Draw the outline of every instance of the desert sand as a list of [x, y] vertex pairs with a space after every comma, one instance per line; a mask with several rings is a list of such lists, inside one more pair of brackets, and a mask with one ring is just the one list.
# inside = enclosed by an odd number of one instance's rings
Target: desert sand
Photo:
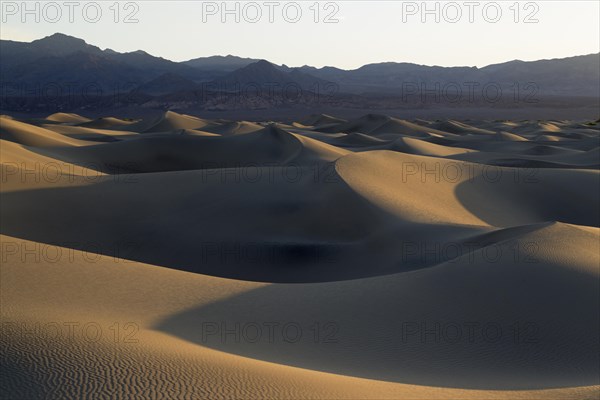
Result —
[[406, 120], [374, 113], [350, 120], [319, 114], [294, 122], [210, 120], [169, 111], [154, 118], [131, 120], [113, 116], [97, 119], [62, 113], [34, 119], [0, 116], [1, 216], [1, 359], [0, 398], [330, 399], [592, 399], [600, 396], [600, 171], [600, 123], [591, 121], [444, 121]]

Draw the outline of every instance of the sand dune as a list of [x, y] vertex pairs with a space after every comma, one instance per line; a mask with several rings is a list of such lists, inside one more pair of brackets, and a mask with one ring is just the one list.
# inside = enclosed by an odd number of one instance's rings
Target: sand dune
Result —
[[207, 121], [191, 116], [179, 114], [169, 111], [152, 120], [143, 120], [126, 126], [127, 130], [142, 132], [165, 132], [182, 129], [200, 129], [210, 125]]
[[88, 128], [108, 129], [112, 128], [123, 127], [134, 124], [137, 121], [128, 121], [112, 117], [104, 117], [79, 124], [78, 126]]
[[0, 139], [6, 140], [29, 146], [40, 147], [75, 146], [83, 146], [90, 143], [70, 138], [52, 131], [7, 118], [0, 117]]
[[442, 131], [457, 134], [476, 134], [493, 135], [496, 131], [484, 129], [469, 125], [466, 123], [462, 123], [458, 121], [449, 120], [447, 121], [437, 122], [430, 125], [434, 128]]
[[460, 148], [458, 147], [452, 147], [444, 146], [410, 137], [402, 137], [393, 142], [391, 149], [404, 153], [421, 155], [439, 157], [445, 157], [453, 155], [474, 152], [474, 150]]
[[86, 123], [90, 122], [90, 119], [81, 116], [76, 114], [70, 113], [56, 113], [46, 117], [47, 120], [56, 122], [60, 123], [79, 124]]
[[[570, 399], [593, 398], [597, 393], [597, 386], [562, 387], [563, 380], [553, 383], [554, 389], [496, 390], [459, 389], [397, 382], [404, 369], [409, 376], [420, 375], [418, 381], [436, 379], [437, 370], [428, 371], [425, 361], [433, 365], [441, 359], [446, 366], [455, 357], [466, 361], [458, 366], [463, 377], [480, 364], [489, 365], [484, 371], [495, 377], [501, 371], [514, 377], [518, 373], [501, 365], [514, 362], [521, 373], [544, 363], [544, 357], [528, 359], [524, 344], [512, 344], [508, 338], [496, 345], [479, 344], [438, 352], [445, 345], [432, 343], [415, 344], [415, 336], [411, 334], [409, 346], [402, 350], [402, 332], [392, 332], [393, 326], [386, 327], [380, 338], [365, 330], [382, 326], [375, 310], [408, 311], [408, 315], [392, 319], [395, 326], [423, 319], [410, 320], [418, 309], [435, 309], [439, 303], [446, 305], [434, 313], [453, 312], [465, 317], [458, 309], [463, 304], [474, 313], [487, 313], [483, 305], [474, 308], [468, 291], [455, 298], [445, 279], [459, 279], [477, 268], [473, 265], [441, 266], [427, 274], [394, 276], [390, 279], [330, 283], [327, 288], [309, 285], [281, 286], [222, 279], [170, 270], [109, 257], [94, 258], [93, 264], [87, 259], [92, 255], [64, 250], [61, 262], [52, 262], [48, 259], [23, 264], [19, 254], [9, 256], [2, 265], [2, 301], [19, 307], [2, 307], [3, 321], [10, 321], [0, 336], [6, 374], [1, 381], [1, 391], [22, 398], [50, 397], [55, 398], [90, 396], [196, 398], [326, 398], [347, 399], [366, 398], [389, 399], [520, 399], [535, 398]], [[198, 344], [202, 321], [231, 324], [240, 321], [263, 322], [283, 317], [283, 321], [312, 324], [316, 317], [335, 318], [340, 328], [332, 343], [313, 343], [310, 335], [294, 345], [279, 339], [270, 347], [265, 335], [261, 343], [242, 342], [226, 347], [214, 333], [206, 343]], [[549, 364], [541, 367], [544, 373], [558, 373], [561, 365], [570, 370], [566, 375], [579, 382], [587, 382], [590, 364], [578, 376], [577, 360], [565, 353], [575, 350], [578, 355], [590, 344], [591, 334], [583, 333], [581, 345], [561, 349]], [[492, 281], [500, 276], [511, 292], [519, 292], [513, 283], [531, 271], [518, 271], [516, 267], [509, 272], [488, 267], [469, 280], [469, 288], [485, 293]], [[577, 272], [561, 271], [554, 263], [550, 272], [551, 277], [538, 292], [549, 294], [560, 278], [573, 277], [572, 285], [578, 285]], [[377, 358], [371, 366], [392, 367], [386, 372], [392, 380], [368, 379], [359, 375], [374, 375], [361, 360]], [[579, 331], [560, 329], [536, 347], [535, 354]], [[506, 307], [521, 307], [520, 315], [544, 299], [526, 298], [526, 289]], [[30, 328], [37, 322], [46, 335], [21, 335], [20, 325]], [[2, 236], [2, 243], [36, 246], [33, 242]], [[554, 315], [547, 321], [548, 309], [541, 317], [524, 322], [545, 321], [543, 328], [553, 328]], [[346, 375], [320, 371], [324, 369], [357, 368]], [[257, 301], [267, 307], [262, 315], [246, 301]], [[593, 287], [568, 302], [586, 301]], [[82, 334], [85, 325], [99, 328], [100, 334]], [[487, 305], [496, 309], [495, 293], [487, 293]], [[500, 366], [488, 362], [506, 350], [510, 353], [500, 358]], [[343, 299], [331, 301], [339, 290], [350, 291]], [[582, 324], [591, 319], [587, 308], [577, 322]], [[436, 288], [444, 291], [433, 297], [418, 290], [430, 291]], [[322, 365], [316, 370], [305, 368], [311, 360]], [[353, 348], [363, 334], [372, 339]], [[53, 329], [57, 323], [64, 337], [59, 340]], [[532, 327], [528, 326], [521, 340], [530, 339]], [[486, 321], [498, 322], [494, 313], [486, 316]], [[67, 335], [67, 326], [76, 326], [72, 337]], [[418, 353], [425, 357], [413, 367], [407, 362], [419, 360]], [[370, 296], [356, 295], [363, 286]], [[114, 335], [115, 326], [122, 328], [116, 341]], [[425, 302], [417, 309], [415, 295]], [[530, 282], [536, 277], [530, 274], [522, 286]], [[396, 353], [380, 355], [388, 347]], [[293, 306], [301, 297], [304, 307]], [[582, 360], [593, 361], [590, 353]], [[441, 372], [447, 380], [450, 370]], [[299, 313], [292, 317], [289, 307]], [[443, 303], [445, 296], [453, 300]]]
[[439, 130], [407, 121], [383, 115], [369, 114], [363, 117], [343, 123], [341, 123], [327, 129], [327, 131], [339, 131], [348, 133], [357, 132], [369, 134], [374, 136], [385, 135], [387, 136], [397, 134], [419, 137], [428, 137], [433, 134], [448, 135], [452, 135], [451, 133], [439, 131]]
[[203, 131], [209, 132], [222, 135], [228, 135], [243, 134], [247, 133], [254, 132], [263, 128], [261, 125], [250, 122], [244, 121], [239, 122], [235, 121], [231, 122], [224, 123], [210, 127], [203, 128]]
[[344, 119], [335, 117], [330, 115], [324, 114], [316, 114], [308, 117], [300, 122], [295, 123], [299, 126], [305, 126], [320, 127], [328, 125], [338, 124], [348, 122]]
[[53, 131], [72, 138], [91, 141], [105, 142], [116, 141], [117, 139], [132, 135], [136, 135], [138, 133], [119, 130], [112, 130], [104, 128], [95, 128], [78, 126], [56, 125], [43, 125], [43, 128]]
[[100, 170], [108, 172], [114, 167], [123, 172], [157, 172], [236, 167], [285, 164], [292, 161], [300, 154], [302, 147], [300, 141], [291, 134], [275, 127], [271, 126], [247, 134], [226, 137], [197, 133], [181, 135], [186, 131], [173, 132], [169, 134], [144, 134], [136, 140], [126, 140], [99, 145], [82, 147], [78, 149], [67, 147], [39, 150], [67, 162], [83, 165], [90, 163]]
[[170, 111], [151, 118], [129, 120], [113, 117], [93, 119], [71, 114], [55, 114], [43, 119], [0, 118], [1, 224], [1, 398], [396, 399], [592, 399], [599, 395], [600, 193], [600, 127], [578, 121], [410, 121], [375, 113], [349, 120], [318, 114], [296, 123], [209, 120]]

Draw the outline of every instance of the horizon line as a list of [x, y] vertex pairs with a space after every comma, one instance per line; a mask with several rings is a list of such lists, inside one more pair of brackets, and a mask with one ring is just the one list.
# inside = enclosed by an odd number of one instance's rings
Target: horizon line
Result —
[[454, 68], [464, 68], [483, 69], [492, 66], [515, 62], [533, 62], [558, 60], [596, 55], [600, 56], [600, 52], [596, 52], [584, 54], [580, 54], [563, 57], [546, 58], [526, 61], [527, 60], [515, 59], [509, 60], [497, 63], [489, 64], [481, 67], [464, 65], [456, 66], [450, 66], [421, 64], [407, 61], [383, 61], [367, 63], [353, 69], [347, 69], [330, 65], [325, 65], [321, 67], [315, 67], [311, 65], [305, 64], [301, 66], [290, 66], [286, 64], [277, 64], [268, 60], [263, 58], [243, 57], [231, 54], [223, 55], [219, 54], [215, 54], [207, 56], [200, 56], [181, 61], [177, 61], [163, 57], [159, 55], [152, 54], [142, 49], [138, 49], [121, 53], [107, 47], [103, 49], [100, 47], [90, 43], [85, 39], [80, 37], [74, 36], [60, 32], [55, 32], [53, 34], [29, 41], [14, 40], [10, 39], [4, 39], [0, 34], [0, 41], [7, 41], [21, 43], [31, 43], [59, 35], [81, 40], [88, 45], [96, 47], [102, 51], [111, 51], [122, 54], [129, 54], [139, 52], [143, 52], [153, 57], [160, 58], [178, 64], [184, 64], [187, 62], [203, 58], [222, 57], [233, 57], [241, 59], [253, 60], [256, 62], [263, 60], [277, 66], [292, 68], [299, 68], [308, 67], [318, 69], [333, 68], [345, 71], [354, 71], [370, 65], [387, 64], [410, 64], [425, 67]]

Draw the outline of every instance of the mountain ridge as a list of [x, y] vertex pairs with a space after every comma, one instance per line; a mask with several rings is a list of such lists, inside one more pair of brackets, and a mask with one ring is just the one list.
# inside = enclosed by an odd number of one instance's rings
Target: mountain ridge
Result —
[[[600, 53], [534, 61], [514, 60], [482, 67], [450, 67], [421, 65], [407, 62], [387, 62], [367, 64], [351, 71], [333, 67], [292, 67], [274, 64], [267, 60], [239, 57], [234, 55], [201, 57], [181, 62], [176, 62], [139, 50], [123, 53], [108, 49], [103, 50], [79, 38], [58, 33], [32, 42], [0, 40], [0, 81], [2, 92], [0, 108], [22, 110], [35, 105], [35, 96], [40, 97], [40, 90], [50, 85], [59, 89], [58, 98], [64, 98], [74, 85], [79, 91], [79, 106], [85, 102], [86, 89], [93, 88], [103, 96], [118, 93], [139, 93], [141, 97], [133, 97], [139, 102], [154, 97], [146, 106], [167, 107], [210, 107], [217, 109], [233, 107], [232, 92], [238, 91], [246, 97], [248, 89], [255, 95], [252, 88], [259, 86], [261, 99], [244, 98], [241, 107], [265, 108], [289, 106], [291, 94], [282, 92], [287, 86], [315, 94], [299, 99], [303, 107], [329, 106], [347, 108], [412, 108], [435, 107], [445, 104], [452, 107], [495, 107], [494, 91], [502, 95], [499, 104], [512, 107], [528, 107], [537, 102], [539, 97], [586, 98], [600, 99]], [[227, 93], [223, 98], [210, 99], [215, 93]], [[108, 105], [121, 101], [108, 99]], [[269, 91], [274, 87], [279, 92], [274, 94]], [[20, 103], [19, 98], [30, 99]]]
[[[261, 60], [260, 58], [242, 57], [230, 54], [225, 56], [221, 55], [203, 56], [179, 62], [153, 55], [145, 51], [140, 49], [122, 53], [113, 50], [109, 48], [102, 50], [99, 47], [89, 44], [83, 39], [58, 32], [51, 35], [29, 42], [4, 39], [0, 39], [0, 43], [27, 44], [35, 44], [55, 42], [59, 40], [68, 41], [70, 44], [77, 43], [85, 44], [88, 48], [92, 48], [105, 53], [114, 53], [125, 54], [140, 53], [172, 62], [177, 64], [190, 65], [196, 65], [203, 61], [213, 62], [219, 65], [219, 61], [230, 60], [238, 62], [242, 64], [247, 61], [247, 65]], [[484, 69], [489, 67], [514, 63], [527, 63], [549, 61], [566, 60], [581, 57], [596, 56], [600, 56], [600, 52], [563, 57], [554, 57], [528, 61], [517, 59], [491, 64], [482, 67], [463, 65], [465, 66], [447, 66], [422, 64], [404, 61], [400, 62], [394, 61], [385, 61], [368, 63], [353, 69], [346, 69], [334, 66], [329, 66], [317, 67], [306, 65], [295, 67], [289, 67], [282, 64], [277, 66], [289, 69], [296, 69], [300, 70], [308, 68], [312, 70], [322, 70], [333, 69], [350, 72], [359, 70], [365, 67], [376, 65], [409, 65], [422, 67], [441, 68], [461, 68]]]

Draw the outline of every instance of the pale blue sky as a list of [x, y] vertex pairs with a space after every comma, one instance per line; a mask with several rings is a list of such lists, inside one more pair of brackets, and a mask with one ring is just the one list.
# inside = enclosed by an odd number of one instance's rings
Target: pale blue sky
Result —
[[[238, 56], [267, 59], [278, 64], [323, 66], [330, 65], [348, 69], [375, 62], [390, 61], [449, 66], [463, 65], [480, 66], [516, 59], [531, 60], [595, 53], [600, 51], [599, 1], [554, 1], [518, 2], [518, 22], [515, 22], [515, 1], [480, 2], [472, 11], [474, 22], [469, 22], [469, 9], [463, 1], [456, 1], [458, 8], [444, 2], [427, 2], [431, 10], [438, 3], [439, 24], [434, 21], [435, 14], [426, 15], [426, 22], [422, 21], [422, 2], [390, 1], [354, 1], [319, 2], [319, 22], [315, 24], [314, 1], [296, 1], [303, 13], [296, 24], [286, 21], [282, 10], [286, 7], [288, 21], [295, 18], [296, 5], [282, 0], [273, 9], [274, 22], [268, 22], [269, 8], [263, 0], [254, 2], [260, 7], [246, 6], [247, 2], [238, 2], [240, 23], [236, 23], [234, 14], [228, 15], [225, 22], [221, 21], [222, 2], [180, 1], [151, 1], [119, 2], [119, 22], [115, 22], [114, 1], [97, 1], [103, 13], [96, 23], [88, 22], [96, 18], [94, 4], [86, 6], [88, 21], [83, 18], [84, 1], [74, 8], [73, 22], [69, 22], [69, 10], [63, 1], [57, 1], [61, 14], [60, 19], [55, 8], [39, 4], [40, 22], [35, 22], [35, 14], [24, 14], [20, 1], [2, 1], [2, 25], [0, 31], [2, 39], [28, 41], [59, 32], [83, 38], [89, 43], [123, 52], [141, 49], [155, 55], [177, 61], [203, 56], [233, 54]], [[123, 23], [125, 16], [133, 12], [137, 23]], [[323, 23], [324, 17], [331, 12], [338, 23]], [[256, 9], [261, 9], [262, 17], [256, 24], [249, 22], [257, 17]], [[496, 18], [497, 3], [502, 13], [497, 23], [489, 22]], [[448, 21], [457, 18], [456, 10], [461, 10], [462, 16], [455, 24]], [[28, 2], [28, 9], [35, 10], [35, 2]], [[538, 22], [525, 23], [527, 15]], [[235, 8], [235, 2], [228, 2], [228, 8]]]

